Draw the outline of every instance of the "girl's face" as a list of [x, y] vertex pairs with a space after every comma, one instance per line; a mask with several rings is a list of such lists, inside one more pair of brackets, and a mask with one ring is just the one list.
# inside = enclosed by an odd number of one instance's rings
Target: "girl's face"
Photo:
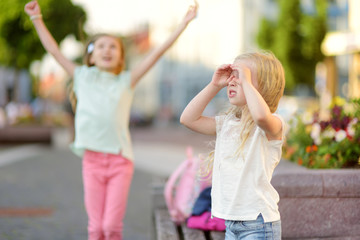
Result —
[[240, 107], [245, 105], [246, 103], [246, 99], [244, 94], [243, 89], [238, 78], [239, 77], [234, 77], [239, 75], [237, 71], [236, 70], [232, 72], [231, 77], [232, 78], [228, 85], [227, 89], [227, 93], [230, 104]]
[[122, 47], [119, 41], [115, 37], [109, 36], [102, 36], [94, 42], [94, 49], [91, 55], [90, 59], [90, 63], [93, 64], [100, 69], [100, 70], [117, 74], [118, 70], [122, 63], [121, 48]]
[[[232, 70], [234, 71], [231, 74], [231, 79], [228, 84], [227, 89], [227, 93], [230, 104], [234, 105], [235, 106], [241, 107], [247, 104], [244, 92], [242, 86], [242, 82], [248, 80], [244, 79], [245, 75], [246, 74], [240, 73], [236, 70]], [[255, 77], [253, 73], [254, 73], [252, 65], [247, 62], [243, 60], [239, 61], [233, 63], [235, 64], [240, 64], [250, 69], [251, 73], [251, 79], [249, 79], [255, 88], [257, 89], [257, 82]]]

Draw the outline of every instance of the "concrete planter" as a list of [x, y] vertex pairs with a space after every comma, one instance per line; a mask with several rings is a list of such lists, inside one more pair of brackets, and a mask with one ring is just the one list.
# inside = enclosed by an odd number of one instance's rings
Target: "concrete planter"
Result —
[[[350, 240], [360, 239], [360, 170], [356, 169], [348, 169], [312, 170], [301, 167], [283, 159], [281, 164], [280, 164], [273, 177], [272, 183], [279, 193], [280, 197], [279, 208], [281, 214], [282, 226], [282, 235], [283, 239], [329, 239], [335, 240], [344, 239]], [[287, 167], [282, 166], [287, 165]]]

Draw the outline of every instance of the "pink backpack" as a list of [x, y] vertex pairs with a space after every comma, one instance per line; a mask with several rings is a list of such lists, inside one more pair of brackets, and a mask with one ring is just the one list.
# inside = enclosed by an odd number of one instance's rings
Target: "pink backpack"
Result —
[[170, 176], [165, 185], [164, 194], [165, 199], [168, 210], [171, 217], [173, 221], [177, 224], [184, 223], [187, 218], [191, 215], [192, 209], [195, 202], [201, 191], [207, 187], [211, 184], [208, 180], [200, 180], [197, 175], [198, 173], [200, 159], [193, 157], [193, 151], [191, 147], [187, 147], [187, 159], [180, 164], [177, 168]]

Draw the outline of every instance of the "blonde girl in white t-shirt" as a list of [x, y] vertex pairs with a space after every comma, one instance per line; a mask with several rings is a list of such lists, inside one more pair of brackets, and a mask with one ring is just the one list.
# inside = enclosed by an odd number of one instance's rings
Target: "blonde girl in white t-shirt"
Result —
[[[215, 151], [213, 152], [212, 183], [212, 215], [226, 220], [226, 240], [239, 239], [281, 239], [281, 223], [278, 208], [279, 195], [270, 183], [273, 172], [281, 158], [281, 150], [284, 139], [284, 122], [280, 116], [274, 113], [283, 94], [285, 83], [284, 71], [280, 62], [272, 53], [263, 51], [243, 54], [237, 57], [233, 64], [225, 64], [217, 68], [210, 83], [189, 103], [181, 115], [180, 122], [189, 128], [203, 134], [216, 135]], [[227, 94], [231, 107], [223, 114], [215, 117], [211, 117], [202, 115], [205, 108], [220, 90], [227, 86]]]
[[25, 5], [25, 11], [30, 17], [44, 47], [66, 71], [74, 80], [74, 90], [77, 100], [75, 118], [75, 139], [71, 149], [83, 158], [84, 201], [88, 217], [88, 240], [121, 240], [123, 233], [123, 219], [125, 215], [128, 194], [133, 172], [133, 155], [129, 129], [130, 107], [133, 99], [134, 89], [140, 80], [154, 65], [159, 59], [173, 44], [197, 14], [197, 4], [190, 6], [186, 14], [178, 26], [164, 43], [149, 53], [146, 58], [131, 70], [124, 70], [124, 47], [120, 38], [107, 34], [100, 34], [91, 39], [85, 47], [84, 65], [78, 66], [62, 54], [56, 42], [43, 22], [40, 7], [37, 1], [32, 1]]

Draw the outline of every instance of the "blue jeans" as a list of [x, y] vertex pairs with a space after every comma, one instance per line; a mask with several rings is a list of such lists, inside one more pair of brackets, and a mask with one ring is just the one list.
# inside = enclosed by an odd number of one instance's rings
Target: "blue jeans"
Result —
[[226, 227], [225, 240], [253, 240], [258, 239], [264, 240], [262, 239], [271, 240], [281, 240], [281, 221], [269, 222], [265, 223], [261, 213], [256, 220], [248, 221], [236, 221], [226, 220], [225, 223]]

